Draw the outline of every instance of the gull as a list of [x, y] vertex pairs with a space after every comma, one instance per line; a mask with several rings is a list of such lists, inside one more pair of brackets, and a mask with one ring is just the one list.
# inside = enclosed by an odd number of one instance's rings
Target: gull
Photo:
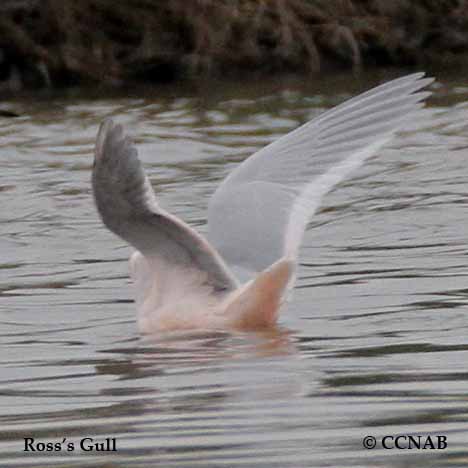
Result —
[[317, 210], [324, 195], [381, 148], [416, 110], [422, 107], [430, 92], [420, 91], [434, 80], [421, 73], [414, 73], [382, 84], [327, 111], [256, 152], [245, 160], [224, 179], [210, 199], [208, 209], [208, 231], [206, 237], [177, 217], [162, 208], [144, 171], [131, 138], [125, 134], [121, 125], [107, 119], [102, 122], [96, 140], [92, 181], [95, 204], [105, 226], [135, 248], [130, 258], [130, 275], [134, 284], [138, 327], [143, 334], [175, 330], [204, 329], [259, 330], [275, 326], [280, 310], [295, 282], [299, 248], [310, 218]]

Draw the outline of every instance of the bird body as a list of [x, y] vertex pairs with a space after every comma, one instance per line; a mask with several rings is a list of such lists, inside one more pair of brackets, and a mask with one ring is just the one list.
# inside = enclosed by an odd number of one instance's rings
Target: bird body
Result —
[[139, 329], [146, 333], [182, 329], [261, 329], [273, 326], [277, 321], [279, 310], [294, 282], [298, 252], [308, 221], [318, 207], [323, 196], [387, 142], [412, 112], [422, 106], [422, 101], [431, 93], [419, 91], [433, 81], [420, 72], [388, 82], [347, 101], [321, 115], [255, 153], [238, 166], [221, 184], [210, 200], [208, 214], [208, 234], [206, 238], [178, 218], [161, 208], [140, 163], [135, 146], [120, 126], [109, 119], [102, 123], [97, 136], [92, 182], [96, 206], [105, 225], [135, 248], [130, 260], [130, 272], [134, 285]]

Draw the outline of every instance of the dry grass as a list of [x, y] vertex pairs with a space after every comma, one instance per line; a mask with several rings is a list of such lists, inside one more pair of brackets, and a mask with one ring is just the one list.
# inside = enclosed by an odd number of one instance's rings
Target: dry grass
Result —
[[414, 64], [446, 59], [468, 49], [468, 0], [171, 0], [4, 0], [0, 7], [0, 78], [11, 78], [15, 72], [21, 85], [102, 83], [116, 85], [134, 80], [165, 81], [192, 76], [253, 72], [267, 73], [287, 71], [317, 73], [330, 68], [350, 68], [366, 64]]

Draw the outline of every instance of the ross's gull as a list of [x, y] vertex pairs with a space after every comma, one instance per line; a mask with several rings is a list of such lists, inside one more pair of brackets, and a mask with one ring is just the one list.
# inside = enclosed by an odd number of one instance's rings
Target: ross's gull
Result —
[[105, 225], [137, 250], [130, 256], [130, 272], [135, 287], [139, 329], [146, 333], [164, 330], [203, 328], [260, 329], [276, 324], [279, 309], [294, 281], [298, 251], [307, 223], [328, 191], [379, 149], [400, 128], [410, 113], [423, 106], [422, 101], [431, 93], [419, 91], [433, 81], [422, 73], [416, 73], [383, 84], [341, 104], [275, 141], [245, 160], [221, 184], [209, 202], [207, 239], [161, 207], [139, 161], [136, 148], [121, 126], [108, 119], [101, 124], [97, 137], [92, 182], [96, 205]]

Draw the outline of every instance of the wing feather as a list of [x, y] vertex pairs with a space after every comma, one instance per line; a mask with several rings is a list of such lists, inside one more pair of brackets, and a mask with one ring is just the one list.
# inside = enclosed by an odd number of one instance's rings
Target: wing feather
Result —
[[404, 122], [406, 117], [422, 106], [422, 101], [431, 93], [418, 91], [434, 81], [421, 73], [416, 73], [383, 84], [351, 99], [326, 112], [260, 150], [248, 158], [223, 181], [210, 201], [208, 220], [208, 238], [234, 271], [242, 272], [245, 278], [263, 270], [284, 256], [295, 257], [308, 221], [318, 207], [322, 197], [353, 170], [358, 167], [388, 141]]
[[125, 135], [121, 125], [115, 124], [109, 119], [102, 123], [98, 133], [95, 149], [95, 159], [92, 177], [93, 194], [98, 211], [105, 225], [113, 232], [125, 240], [143, 254], [148, 260], [178, 267], [193, 274], [194, 269], [206, 276], [206, 282], [217, 291], [227, 292], [236, 288], [238, 284], [220, 256], [201, 235], [182, 221], [164, 210], [157, 203], [155, 194], [138, 158], [137, 151], [131, 139]]

